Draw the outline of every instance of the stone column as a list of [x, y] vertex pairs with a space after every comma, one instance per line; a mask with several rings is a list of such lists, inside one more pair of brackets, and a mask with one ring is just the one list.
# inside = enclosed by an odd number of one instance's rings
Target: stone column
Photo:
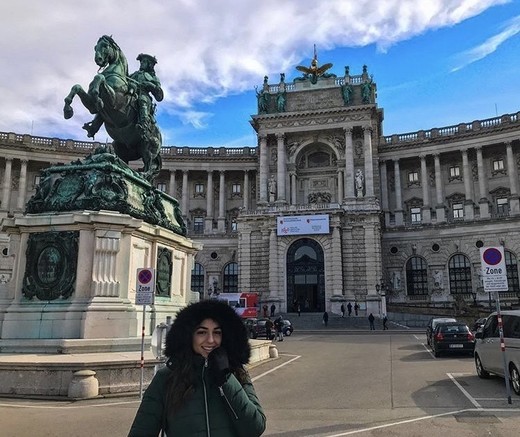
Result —
[[277, 241], [276, 228], [270, 229], [269, 240], [269, 286], [270, 296], [276, 299], [281, 295], [281, 290], [279, 290], [279, 276], [280, 272], [279, 268], [278, 251]]
[[267, 204], [268, 200], [268, 158], [267, 139], [267, 135], [259, 135], [260, 143], [260, 172], [259, 185], [260, 183], [259, 192], [259, 200], [258, 204], [263, 205]]
[[446, 210], [445, 210], [443, 193], [442, 176], [440, 162], [440, 156], [437, 152], [434, 156], [435, 181], [436, 191], [436, 219], [438, 223], [446, 221]]
[[400, 227], [404, 223], [402, 199], [401, 182], [400, 168], [398, 159], [394, 159], [394, 168], [395, 190], [395, 212], [394, 210], [395, 218], [395, 225]]
[[509, 206], [511, 215], [520, 215], [520, 207], [518, 191], [518, 173], [511, 142], [506, 142], [506, 147], [507, 163], [510, 191]]
[[365, 197], [374, 197], [374, 189], [373, 166], [372, 139], [372, 128], [369, 126], [363, 126], [364, 136], [364, 143], [365, 151], [364, 157], [365, 163], [364, 167], [365, 171]]
[[351, 126], [344, 129], [345, 135], [345, 175], [344, 179], [345, 185], [345, 198], [355, 198], [354, 171], [353, 149], [352, 130]]
[[423, 199], [422, 216], [422, 223], [431, 223], [431, 214], [429, 194], [428, 176], [427, 173], [426, 156], [421, 154], [420, 158], [421, 166], [421, 182]]
[[246, 211], [249, 210], [249, 198], [250, 194], [249, 177], [249, 171], [245, 169], [244, 174], [243, 184], [244, 188], [243, 197], [243, 206]]
[[390, 226], [390, 218], [388, 196], [388, 186], [387, 163], [383, 159], [380, 163], [380, 179], [381, 201], [382, 209], [384, 213], [385, 217], [385, 222], [386, 226]]
[[6, 158], [5, 169], [3, 184], [3, 193], [1, 206], [1, 210], [6, 211], [10, 210], [11, 189], [12, 177], [12, 158]]
[[469, 164], [467, 148], [461, 151], [462, 155], [463, 171], [463, 178], [465, 191], [464, 214], [464, 218], [468, 220], [474, 220], [474, 204], [472, 198], [472, 190], [471, 183], [472, 185], [471, 169]]
[[296, 186], [297, 182], [296, 171], [295, 173], [294, 171], [290, 173], [291, 185], [291, 197], [290, 201], [291, 205], [295, 205], [297, 204], [297, 200], [296, 198], [297, 194]]
[[479, 200], [480, 218], [490, 218], [490, 204], [487, 198], [486, 177], [484, 166], [482, 151], [482, 147], [477, 147], [476, 151], [477, 155], [477, 167], [478, 171], [479, 191]]
[[220, 172], [219, 187], [219, 201], [218, 224], [218, 231], [223, 233], [226, 231], [225, 226], [225, 202], [226, 198], [225, 193], [225, 171], [221, 170]]
[[187, 210], [188, 206], [188, 192], [189, 194], [188, 185], [188, 175], [189, 171], [187, 170], [183, 170], [182, 187], [182, 213], [185, 218], [189, 215]]
[[327, 275], [331, 280], [330, 287], [333, 295], [344, 295], [343, 282], [343, 273], [341, 243], [340, 224], [332, 224], [331, 259], [331, 274]]
[[169, 185], [168, 194], [173, 197], [176, 198], [177, 194], [176, 193], [177, 188], [176, 179], [176, 170], [172, 170], [171, 172], [170, 170], [170, 176]]
[[277, 142], [277, 203], [286, 204], [286, 160], [285, 141], [284, 143], [285, 135], [283, 134], [276, 134]]
[[22, 160], [21, 163], [20, 175], [19, 184], [19, 191], [17, 209], [19, 210], [23, 210], [25, 206], [25, 202], [27, 187], [27, 166], [28, 160]]
[[207, 170], [207, 179], [206, 202], [206, 214], [204, 231], [205, 235], [213, 232], [213, 226], [214, 204], [214, 198], [213, 175], [213, 170]]
[[340, 205], [342, 203], [344, 196], [344, 185], [343, 174], [343, 170], [339, 169], [338, 168], [337, 175], [337, 182], [338, 188], [337, 197], [337, 201]]

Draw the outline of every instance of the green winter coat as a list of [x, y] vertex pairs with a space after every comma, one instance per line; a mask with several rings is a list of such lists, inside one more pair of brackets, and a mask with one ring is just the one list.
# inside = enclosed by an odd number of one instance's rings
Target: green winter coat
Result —
[[174, 414], [169, 413], [164, 420], [163, 416], [166, 398], [166, 384], [171, 370], [166, 367], [159, 370], [145, 392], [140, 406], [129, 433], [129, 437], [157, 437], [165, 420], [165, 432], [168, 437], [255, 437], [262, 435], [266, 425], [266, 419], [252, 384], [250, 380], [242, 386], [234, 375], [230, 375], [221, 389], [212, 383], [203, 360], [197, 360], [200, 364], [200, 379], [195, 386], [195, 390], [192, 396], [182, 408]]

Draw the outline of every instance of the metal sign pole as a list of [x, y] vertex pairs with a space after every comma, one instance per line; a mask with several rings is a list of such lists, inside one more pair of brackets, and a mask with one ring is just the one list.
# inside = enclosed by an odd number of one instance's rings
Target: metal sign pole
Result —
[[506, 392], [508, 401], [508, 404], [512, 404], [510, 382], [510, 377], [509, 370], [507, 364], [506, 354], [505, 343], [503, 332], [503, 327], [502, 318], [500, 310], [500, 306], [499, 295], [498, 291], [495, 291], [496, 308], [499, 333], [500, 341], [500, 345], [502, 353], [504, 370], [506, 388]]
[[143, 395], [144, 373], [144, 351], [145, 329], [145, 315], [146, 305], [143, 305], [142, 324], [141, 348], [141, 352], [140, 373], [140, 398], [142, 401]]

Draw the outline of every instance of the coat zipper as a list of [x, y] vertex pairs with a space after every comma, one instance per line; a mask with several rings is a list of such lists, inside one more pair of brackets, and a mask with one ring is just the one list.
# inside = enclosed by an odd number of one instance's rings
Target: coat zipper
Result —
[[233, 414], [236, 420], [237, 419], [238, 421], [238, 416], [233, 408], [230, 403], [223, 390], [222, 386], [219, 387], [220, 394], [225, 400], [230, 409]]
[[208, 366], [208, 361], [206, 357], [204, 365], [202, 369], [202, 375], [203, 391], [204, 395], [205, 411], [206, 421], [207, 433], [207, 437], [211, 437], [208, 406], [207, 393], [206, 384], [204, 376], [205, 376], [205, 370], [206, 370]]

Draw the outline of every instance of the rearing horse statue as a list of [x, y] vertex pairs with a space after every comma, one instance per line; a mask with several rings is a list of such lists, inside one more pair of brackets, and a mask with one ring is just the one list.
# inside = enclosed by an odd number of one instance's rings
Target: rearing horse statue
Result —
[[65, 120], [73, 117], [72, 101], [77, 94], [85, 107], [96, 118], [82, 126], [92, 138], [104, 123], [107, 132], [113, 140], [115, 154], [125, 162], [142, 159], [144, 165], [142, 171], [143, 177], [150, 182], [159, 174], [162, 164], [160, 153], [162, 137], [153, 115], [154, 107], [149, 92], [160, 102], [163, 98], [163, 93], [153, 68], [156, 61], [154, 57], [142, 54], [137, 57], [141, 62], [141, 69], [129, 77], [127, 60], [120, 48], [111, 36], [103, 35], [97, 42], [95, 49], [95, 62], [100, 68], [89, 85], [87, 93], [79, 84], [74, 85], [65, 99], [64, 114]]

